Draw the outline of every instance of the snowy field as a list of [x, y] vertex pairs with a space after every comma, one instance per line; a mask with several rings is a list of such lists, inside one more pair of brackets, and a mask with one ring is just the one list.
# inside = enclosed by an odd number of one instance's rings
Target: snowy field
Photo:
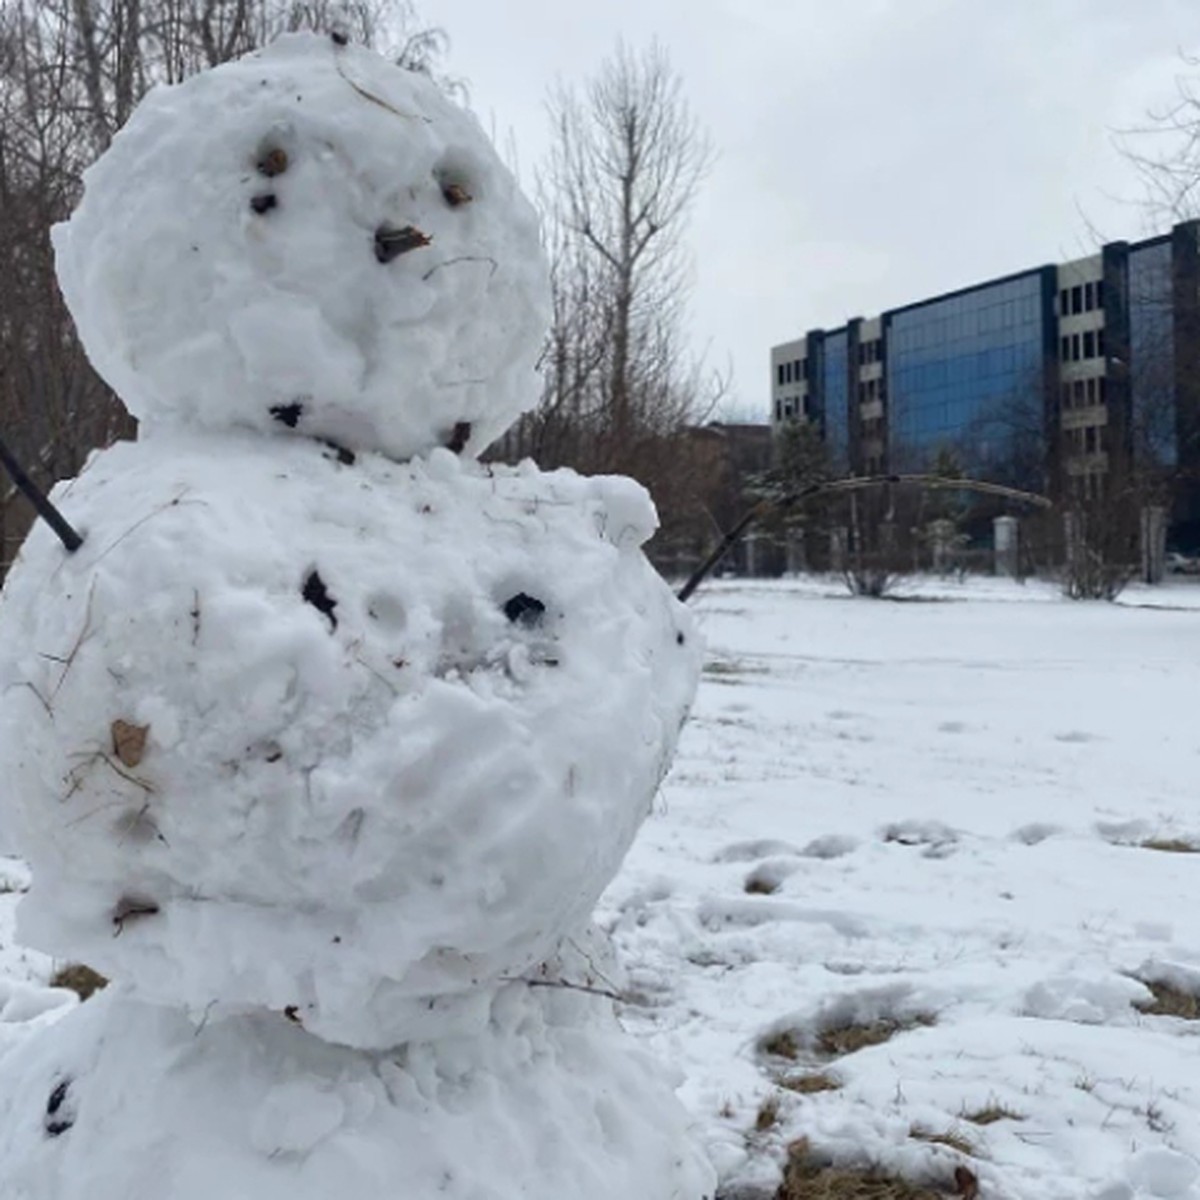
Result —
[[921, 586], [909, 604], [852, 600], [820, 584], [715, 584], [698, 599], [710, 655], [697, 706], [663, 797], [602, 908], [632, 977], [625, 1022], [685, 1074], [682, 1093], [723, 1176], [726, 1194], [772, 1195], [787, 1143], [806, 1136], [816, 1151], [944, 1184], [966, 1163], [986, 1198], [1200, 1196], [1200, 1022], [1139, 1012], [1153, 997], [1141, 979], [1200, 991], [1200, 855], [1169, 851], [1200, 843], [1200, 587], [1129, 590], [1121, 605], [1067, 603], [1048, 587], [985, 582]]
[[[614, 933], [629, 976], [624, 1022], [681, 1074], [681, 1094], [723, 1178], [725, 1196], [771, 1196], [789, 1144], [805, 1136], [818, 1156], [874, 1164], [953, 1190], [954, 1167], [967, 1164], [986, 1199], [1200, 1197], [1200, 1022], [1142, 1012], [1166, 983], [1183, 993], [1200, 992], [1200, 856], [1180, 851], [1200, 842], [1198, 702], [1200, 695], [1200, 586], [1129, 591], [1119, 605], [1065, 603], [1051, 588], [983, 582], [921, 585], [906, 603], [851, 600], [822, 583], [719, 583], [706, 588], [696, 604], [710, 649], [700, 695], [673, 773], [624, 870], [603, 899], [599, 919]], [[13, 944], [12, 909], [26, 878], [22, 864], [0, 858], [0, 1053], [73, 997], [44, 987], [54, 964]]]

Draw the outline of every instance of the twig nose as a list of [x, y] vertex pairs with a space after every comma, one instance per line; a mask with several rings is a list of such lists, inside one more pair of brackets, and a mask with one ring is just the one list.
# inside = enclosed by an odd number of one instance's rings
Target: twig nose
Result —
[[375, 231], [374, 245], [376, 258], [381, 263], [388, 263], [400, 255], [429, 245], [433, 239], [414, 226], [409, 225], [399, 229], [381, 227]]

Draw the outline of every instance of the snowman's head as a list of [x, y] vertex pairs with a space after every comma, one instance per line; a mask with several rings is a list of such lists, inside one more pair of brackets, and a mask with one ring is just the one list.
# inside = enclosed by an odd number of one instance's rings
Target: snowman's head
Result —
[[60, 282], [90, 359], [146, 429], [250, 427], [271, 433], [304, 435], [404, 459], [442, 444], [477, 454], [538, 399], [534, 367], [548, 312], [547, 273], [535, 214], [475, 120], [423, 76], [391, 65], [371, 52], [314, 35], [288, 35], [266, 50], [148, 95], [109, 149], [85, 175], [85, 196], [71, 220], [53, 230]]

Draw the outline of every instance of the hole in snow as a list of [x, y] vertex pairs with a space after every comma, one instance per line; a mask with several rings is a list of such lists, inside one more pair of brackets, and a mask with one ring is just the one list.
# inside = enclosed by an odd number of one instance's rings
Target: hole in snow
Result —
[[525, 628], [536, 628], [540, 626], [544, 618], [546, 606], [542, 601], [523, 592], [519, 592], [504, 603], [503, 610], [508, 620]]
[[53, 1115], [58, 1112], [66, 1098], [70, 1084], [70, 1080], [63, 1080], [52, 1091], [47, 1104], [47, 1115]]
[[56, 1085], [49, 1096], [46, 1108], [46, 1118], [44, 1126], [46, 1133], [52, 1137], [57, 1137], [71, 1128], [74, 1122], [73, 1116], [64, 1110], [70, 1086], [70, 1080], [65, 1079]]
[[273, 193], [265, 193], [254, 196], [251, 200], [250, 205], [253, 212], [259, 215], [263, 215], [277, 207], [278, 203], [277, 196]]
[[272, 406], [269, 410], [271, 417], [290, 428], [296, 428], [303, 413], [303, 405], [298, 402], [294, 402], [290, 404]]
[[337, 629], [338, 622], [334, 611], [338, 603], [330, 595], [322, 578], [317, 570], [313, 569], [304, 579], [301, 592], [303, 600], [315, 608], [330, 621], [331, 632]]
[[446, 448], [455, 454], [461, 454], [465, 448], [471, 436], [472, 426], [470, 422], [462, 421], [456, 423], [449, 438], [445, 443]]
[[257, 171], [264, 176], [272, 178], [281, 174], [287, 170], [289, 160], [286, 151], [280, 147], [276, 146], [267, 149], [259, 155], [256, 165]]

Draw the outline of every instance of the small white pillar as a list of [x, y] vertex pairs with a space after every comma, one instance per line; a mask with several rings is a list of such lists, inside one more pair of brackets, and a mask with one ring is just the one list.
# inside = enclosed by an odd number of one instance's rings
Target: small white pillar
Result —
[[997, 575], [1013, 578], [1019, 578], [1019, 526], [1017, 518], [1010, 516], [1003, 516], [993, 519], [994, 544], [994, 570]]

